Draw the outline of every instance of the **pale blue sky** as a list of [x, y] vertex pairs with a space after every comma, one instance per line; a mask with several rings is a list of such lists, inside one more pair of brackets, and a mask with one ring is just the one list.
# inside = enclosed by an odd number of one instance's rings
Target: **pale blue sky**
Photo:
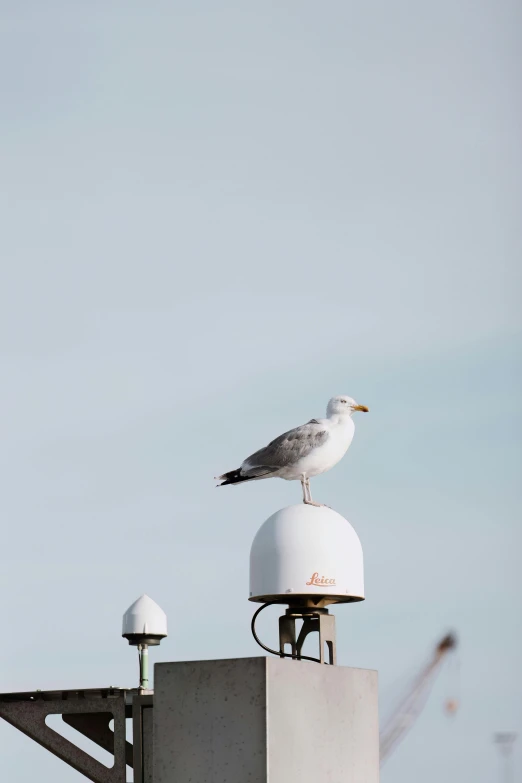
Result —
[[[145, 590], [169, 613], [170, 634], [153, 661], [258, 655], [249, 630], [248, 551], [256, 529], [273, 510], [300, 499], [300, 486], [276, 480], [217, 491], [212, 478], [282, 431], [322, 413], [330, 395], [346, 392], [369, 406], [372, 413], [357, 420], [355, 440], [344, 462], [314, 483], [314, 493], [349, 518], [361, 537], [365, 555], [367, 602], [337, 610], [340, 664], [379, 669], [383, 702], [420, 665], [443, 630], [453, 627], [460, 634], [460, 714], [451, 722], [441, 712], [449, 681], [442, 676], [421, 719], [382, 773], [383, 783], [489, 783], [497, 777], [497, 760], [490, 736], [496, 730], [522, 731], [520, 524], [520, 287], [522, 171], [520, 80], [522, 8], [516, 0], [284, 2], [12, 2], [0, 0], [1, 163], [2, 205], [0, 311], [3, 551], [1, 615], [7, 639], [0, 652], [0, 690], [135, 684], [136, 658], [119, 636], [122, 611]], [[83, 778], [7, 725], [0, 723], [0, 755], [10, 783], [79, 781]], [[261, 626], [269, 639], [274, 620]]]

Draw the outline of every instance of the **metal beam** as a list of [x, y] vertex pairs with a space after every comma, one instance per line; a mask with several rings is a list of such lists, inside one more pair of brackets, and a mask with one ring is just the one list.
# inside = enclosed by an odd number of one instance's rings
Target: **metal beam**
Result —
[[[0, 716], [95, 783], [126, 783], [126, 763], [132, 764], [132, 745], [126, 741], [126, 696], [133, 691], [109, 688], [72, 691], [39, 691], [28, 693], [0, 694]], [[51, 728], [45, 722], [47, 715], [61, 714], [66, 722], [114, 755], [114, 766], [108, 768]], [[109, 729], [108, 724], [114, 718], [114, 733]]]
[[134, 783], [152, 783], [153, 766], [152, 761], [153, 735], [152, 737], [153, 727], [152, 713], [153, 703], [153, 696], [151, 694], [134, 696], [132, 702], [133, 738], [133, 742], [134, 762], [133, 766], [134, 772]]

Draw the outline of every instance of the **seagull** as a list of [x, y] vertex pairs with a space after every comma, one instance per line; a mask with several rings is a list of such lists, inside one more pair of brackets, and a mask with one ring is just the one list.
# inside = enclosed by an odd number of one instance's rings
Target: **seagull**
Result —
[[327, 417], [323, 419], [312, 419], [307, 423], [282, 434], [267, 445], [247, 458], [238, 469], [226, 473], [216, 478], [221, 481], [220, 486], [276, 477], [291, 481], [300, 480], [303, 492], [303, 503], [315, 506], [324, 505], [313, 501], [310, 486], [310, 479], [329, 470], [341, 460], [351, 443], [354, 433], [353, 413], [357, 411], [368, 412], [368, 407], [359, 404], [351, 397], [340, 395], [330, 399], [327, 408]]

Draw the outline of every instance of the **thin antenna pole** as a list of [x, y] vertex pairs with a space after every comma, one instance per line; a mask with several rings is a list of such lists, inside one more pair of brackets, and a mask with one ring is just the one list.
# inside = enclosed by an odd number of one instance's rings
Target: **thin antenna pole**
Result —
[[503, 760], [502, 779], [502, 783], [514, 783], [513, 754], [513, 749], [514, 743], [517, 737], [516, 733], [498, 733], [494, 735], [494, 742], [498, 747]]
[[139, 686], [141, 690], [147, 690], [149, 686], [148, 661], [148, 644], [138, 644], [139, 662], [140, 682]]

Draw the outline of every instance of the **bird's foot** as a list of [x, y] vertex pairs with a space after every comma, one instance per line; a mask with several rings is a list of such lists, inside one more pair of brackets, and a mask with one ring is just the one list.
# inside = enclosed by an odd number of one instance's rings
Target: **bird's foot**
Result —
[[303, 500], [303, 503], [309, 505], [317, 507], [324, 507], [331, 508], [328, 506], [326, 506], [326, 504], [319, 503], [312, 500]]

